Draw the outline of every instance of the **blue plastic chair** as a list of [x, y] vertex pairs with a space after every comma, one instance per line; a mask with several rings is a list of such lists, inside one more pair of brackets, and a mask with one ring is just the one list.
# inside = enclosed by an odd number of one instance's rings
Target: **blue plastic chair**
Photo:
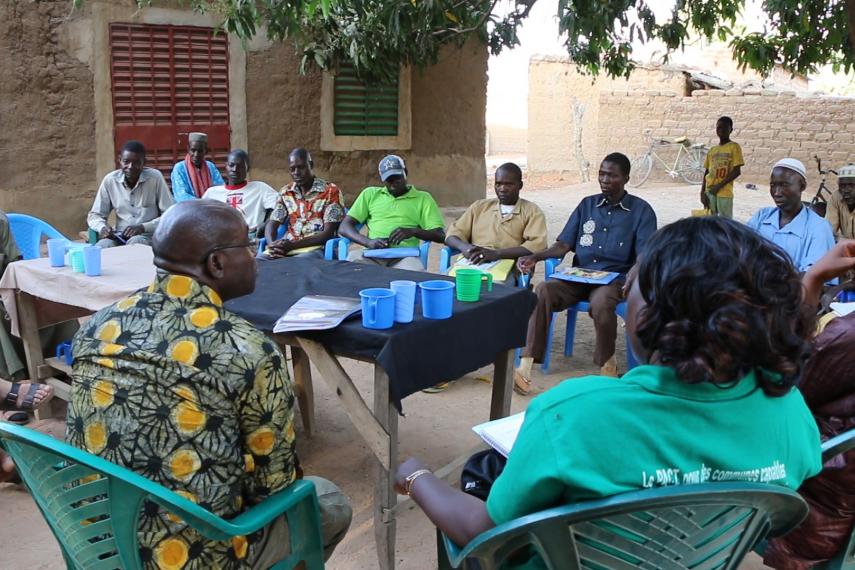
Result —
[[[340, 260], [347, 261], [349, 247], [351, 243], [351, 239], [344, 237], [336, 237], [337, 243], [338, 259]], [[420, 253], [419, 258], [424, 268], [427, 269], [430, 244], [428, 241], [423, 241], [419, 247]], [[357, 231], [361, 230], [365, 224], [358, 224], [356, 227]]]
[[[333, 260], [334, 258], [336, 244], [339, 238], [331, 238], [325, 242], [324, 251], [324, 260]], [[267, 241], [265, 237], [261, 237], [258, 241], [258, 248], [257, 255], [261, 255], [267, 247]], [[280, 224], [276, 236], [277, 239], [282, 239], [285, 235], [287, 228], [287, 223], [285, 224]]]
[[[855, 570], [855, 527], [853, 530], [845, 547], [832, 559], [813, 566], [813, 570]], [[824, 464], [837, 455], [847, 452], [855, 448], [855, 428], [828, 440], [822, 444], [822, 460]]]
[[52, 239], [57, 238], [69, 240], [51, 225], [44, 221], [35, 217], [29, 215], [16, 213], [7, 214], [10, 225], [10, 229], [13, 237], [24, 259], [35, 259], [40, 257], [40, 249], [41, 239], [43, 235], [48, 239]]
[[[572, 357], [576, 326], [578, 313], [583, 312], [587, 313], [590, 309], [590, 304], [586, 302], [580, 302], [569, 307], [567, 311], [564, 353], [565, 357]], [[541, 368], [543, 372], [547, 372], [549, 368], [551, 359], [551, 350], [555, 320], [554, 315], [550, 325], [546, 344], [547, 348]], [[629, 332], [625, 331], [626, 354], [628, 370], [636, 367], [639, 363], [632, 352]], [[545, 275], [547, 279], [555, 270], [561, 260], [557, 259], [546, 259], [545, 264]], [[626, 321], [626, 312], [627, 308], [626, 301], [617, 304], [615, 311], [617, 315]]]
[[[461, 253], [460, 251], [450, 246], [445, 245], [440, 251], [440, 260], [439, 271], [443, 274], [447, 274], [451, 267], [453, 258]], [[520, 274], [516, 279], [516, 286], [522, 288], [527, 288], [530, 280], [530, 276], [526, 274]]]
[[0, 422], [0, 446], [14, 459], [17, 470], [58, 541], [69, 569], [104, 570], [118, 568], [125, 570], [142, 570], [137, 534], [138, 524], [144, 501], [151, 501], [180, 518], [209, 539], [225, 540], [254, 533], [284, 513], [287, 518], [290, 535], [290, 555], [272, 567], [277, 570], [292, 569], [303, 561], [309, 570], [324, 569], [322, 535], [317, 497], [313, 483], [301, 480], [232, 519], [225, 520], [178, 494], [132, 471], [28, 428]]
[[755, 544], [767, 536], [784, 534], [799, 524], [808, 513], [808, 506], [798, 494], [782, 486], [756, 483], [708, 483], [648, 489], [546, 510], [505, 523], [479, 535], [461, 549], [438, 531], [438, 569], [467, 568], [468, 561], [477, 561], [479, 570], [499, 570], [512, 555], [527, 547], [539, 554], [550, 570], [633, 569], [654, 569], [736, 570], [742, 560]]

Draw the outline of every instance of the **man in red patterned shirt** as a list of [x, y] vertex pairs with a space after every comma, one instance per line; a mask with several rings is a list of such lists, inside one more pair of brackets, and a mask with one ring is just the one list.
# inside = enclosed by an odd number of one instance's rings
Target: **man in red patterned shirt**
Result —
[[[313, 159], [306, 148], [295, 148], [289, 155], [289, 170], [293, 182], [281, 190], [279, 199], [265, 230], [265, 237], [270, 245], [264, 254], [271, 259], [289, 255], [309, 255], [322, 257], [324, 244], [329, 239], [335, 237], [338, 227], [344, 216], [343, 198], [338, 187], [334, 184], [315, 177], [313, 170]], [[279, 227], [286, 224], [286, 233], [282, 239], [276, 239]]]

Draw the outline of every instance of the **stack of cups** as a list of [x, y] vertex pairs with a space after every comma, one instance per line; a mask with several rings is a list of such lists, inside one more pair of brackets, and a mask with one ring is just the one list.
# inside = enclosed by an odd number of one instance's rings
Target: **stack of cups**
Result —
[[413, 321], [414, 310], [416, 295], [417, 283], [413, 281], [403, 280], [390, 281], [390, 289], [396, 293], [395, 304], [395, 321], [401, 323], [409, 323]]

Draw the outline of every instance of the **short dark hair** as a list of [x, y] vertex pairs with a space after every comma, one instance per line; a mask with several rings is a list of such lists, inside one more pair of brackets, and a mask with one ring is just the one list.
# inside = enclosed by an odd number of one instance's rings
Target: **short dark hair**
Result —
[[297, 147], [292, 150], [289, 154], [289, 159], [293, 156], [303, 158], [310, 167], [313, 167], [313, 159], [311, 154], [306, 148], [302, 147]]
[[647, 304], [638, 314], [635, 334], [642, 347], [651, 354], [658, 354], [661, 364], [673, 368], [682, 381], [690, 384], [708, 382], [723, 387], [732, 385], [753, 370], [761, 387], [768, 396], [785, 395], [798, 380], [810, 350], [810, 339], [814, 329], [814, 314], [803, 305], [801, 280], [786, 252], [744, 225], [721, 217], [694, 217], [683, 219], [662, 228], [649, 240], [639, 263], [637, 277], [640, 292]]
[[140, 155], [145, 156], [146, 152], [145, 147], [141, 141], [135, 140], [131, 140], [124, 143], [120, 152], [121, 153], [126, 152], [132, 152]]
[[242, 160], [246, 163], [247, 168], [251, 167], [250, 166], [250, 160], [248, 152], [240, 148], [231, 150], [227, 158], [228, 159], [233, 157], [238, 158]]
[[516, 176], [519, 181], [522, 182], [522, 170], [516, 163], [508, 162], [501, 165], [496, 169], [496, 173], [502, 171], [510, 173]]
[[602, 162], [609, 162], [618, 165], [621, 171], [625, 176], [629, 176], [631, 168], [631, 163], [628, 157], [620, 152], [614, 152], [609, 154], [604, 158]]
[[726, 116], [722, 116], [716, 121], [719, 122], [723, 122], [728, 125], [732, 130], [733, 127], [733, 121], [730, 117]]

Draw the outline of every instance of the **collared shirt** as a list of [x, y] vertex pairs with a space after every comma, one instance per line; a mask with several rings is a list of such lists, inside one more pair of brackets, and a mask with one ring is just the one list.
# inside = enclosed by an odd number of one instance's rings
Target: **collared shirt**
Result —
[[571, 215], [558, 240], [570, 246], [575, 253], [572, 264], [578, 267], [622, 273], [626, 273], [632, 266], [657, 228], [656, 216], [650, 205], [642, 199], [627, 193], [617, 204], [611, 205], [602, 194], [589, 196], [583, 199]]
[[547, 245], [547, 232], [545, 216], [536, 204], [521, 198], [517, 201], [509, 215], [503, 217], [500, 207], [499, 199], [481, 199], [470, 205], [461, 217], [451, 225], [446, 233], [447, 237], [455, 236], [473, 244], [493, 249], [501, 249], [523, 247], [533, 253], [545, 249]]
[[544, 509], [646, 488], [726, 481], [769, 483], [794, 489], [821, 469], [819, 431], [800, 392], [794, 388], [780, 398], [764, 394], [753, 371], [726, 389], [707, 383], [688, 384], [680, 380], [673, 368], [645, 364], [629, 371], [621, 379], [592, 376], [564, 382], [535, 398], [527, 408], [525, 419], [506, 466], [491, 488], [486, 505], [490, 517], [497, 525]]
[[92, 207], [87, 217], [88, 228], [98, 232], [107, 225], [107, 217], [115, 209], [117, 221], [115, 229], [120, 231], [129, 226], [142, 224], [147, 235], [153, 233], [161, 216], [174, 202], [161, 173], [156, 169], [144, 167], [134, 188], [129, 188], [125, 181], [124, 173], [120, 170], [115, 170], [105, 176], [98, 190]]
[[839, 191], [834, 191], [827, 205], [827, 212], [825, 218], [829, 223], [835, 236], [839, 239], [855, 239], [855, 212], [851, 211], [842, 198]]
[[[434, 199], [429, 193], [408, 185], [408, 190], [403, 195], [396, 197], [391, 194], [386, 187], [367, 187], [361, 192], [347, 214], [358, 222], [367, 224], [369, 239], [386, 238], [397, 228], [419, 228], [423, 230], [444, 229], [444, 222], [441, 213]], [[417, 247], [420, 239], [411, 237], [392, 247]]]
[[296, 183], [292, 183], [282, 188], [275, 208], [271, 216], [271, 220], [287, 225], [285, 238], [289, 241], [295, 241], [310, 237], [322, 231], [325, 223], [340, 223], [344, 216], [344, 198], [339, 188], [334, 184], [316, 177], [310, 190], [304, 193]]
[[[173, 196], [176, 203], [183, 201], [197, 199], [185, 162], [182, 160], [174, 165], [170, 176]], [[223, 185], [224, 181], [220, 173], [212, 161], [204, 161], [209, 172], [212, 186]], [[199, 195], [203, 195], [207, 189], [202, 189]]]
[[810, 208], [802, 206], [801, 211], [784, 227], [780, 228], [780, 210], [776, 207], [760, 208], [746, 224], [765, 238], [782, 248], [789, 256], [799, 272], [805, 272], [834, 246], [834, 236], [828, 221], [814, 213]]
[[[186, 276], [159, 272], [149, 288], [98, 312], [84, 325], [73, 340], [73, 381], [67, 419], [67, 439], [71, 444], [142, 474], [227, 519], [289, 485], [295, 478], [297, 462], [293, 421], [294, 397], [282, 353], [272, 341], [245, 320], [224, 309], [218, 293]], [[224, 542], [208, 540], [179, 519], [148, 503], [140, 519], [139, 534], [142, 558], [146, 568], [249, 568], [258, 548], [256, 534]]]

